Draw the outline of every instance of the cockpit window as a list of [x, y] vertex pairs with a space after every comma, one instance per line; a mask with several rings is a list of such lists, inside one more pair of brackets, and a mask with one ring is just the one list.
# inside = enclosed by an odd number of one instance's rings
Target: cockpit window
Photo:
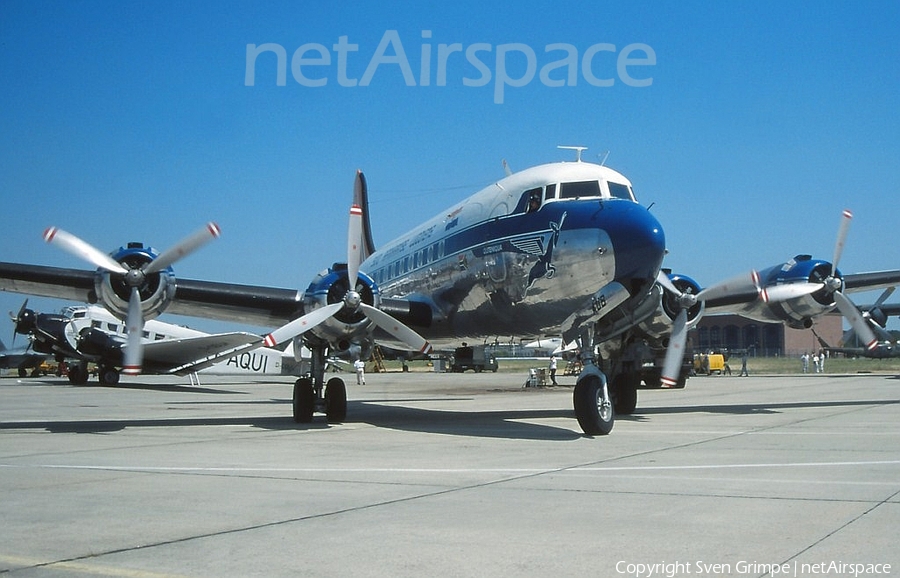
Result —
[[633, 200], [630, 188], [626, 185], [612, 182], [608, 182], [609, 191], [612, 197], [617, 198], [628, 200]]
[[542, 203], [543, 191], [543, 187], [536, 188], [530, 189], [523, 193], [513, 213], [528, 213], [536, 211], [539, 209]]
[[580, 182], [574, 182], [562, 183], [560, 186], [560, 198], [593, 197], [600, 197], [599, 181], [582, 181]]

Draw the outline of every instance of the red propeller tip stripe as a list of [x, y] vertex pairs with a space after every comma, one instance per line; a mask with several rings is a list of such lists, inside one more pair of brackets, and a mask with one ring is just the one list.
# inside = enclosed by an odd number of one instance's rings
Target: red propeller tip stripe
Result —
[[221, 229], [215, 222], [211, 222], [207, 224], [208, 231], [209, 230], [213, 237], [218, 238], [221, 234]]
[[430, 343], [426, 342], [424, 346], [420, 349], [420, 353], [427, 354], [431, 353], [432, 349], [432, 345]]
[[50, 227], [44, 231], [43, 236], [44, 240], [48, 243], [52, 241], [58, 230], [56, 227]]
[[129, 375], [137, 375], [141, 373], [141, 366], [124, 366], [122, 369], [122, 373]]
[[273, 347], [278, 344], [276, 340], [275, 340], [271, 334], [267, 335], [264, 341], [264, 345], [267, 347]]
[[351, 215], [362, 215], [362, 210], [360, 206], [356, 204], [352, 205], [350, 211]]
[[873, 350], [877, 347], [878, 343], [877, 339], [873, 339], [872, 341], [867, 344], [866, 349], [869, 350]]
[[853, 216], [851, 211], [846, 209], [844, 210], [843, 211], [843, 216], [847, 218], [852, 218]]
[[673, 387], [677, 384], [677, 380], [667, 377], [663, 377], [661, 378], [662, 386], [665, 387]]

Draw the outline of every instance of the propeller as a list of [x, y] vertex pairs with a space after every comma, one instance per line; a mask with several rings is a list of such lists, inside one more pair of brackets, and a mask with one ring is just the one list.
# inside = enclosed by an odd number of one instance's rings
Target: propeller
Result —
[[[751, 271], [750, 275], [744, 274], [703, 289], [696, 294], [683, 292], [674, 285], [665, 272], [660, 271], [657, 277], [657, 282], [676, 297], [680, 309], [675, 318], [664, 361], [661, 377], [662, 387], [674, 387], [677, 383], [679, 376], [689, 327], [688, 322], [688, 311], [699, 303], [736, 294], [759, 293], [759, 274], [755, 271]], [[694, 322], [698, 321], [703, 311], [694, 318]]]
[[130, 287], [130, 293], [127, 314], [125, 321], [128, 335], [124, 356], [122, 373], [133, 375], [141, 373], [143, 354], [142, 336], [144, 323], [140, 291], [147, 281], [147, 276], [162, 271], [180, 259], [196, 250], [206, 243], [220, 236], [221, 230], [215, 222], [208, 222], [206, 226], [160, 254], [156, 258], [140, 267], [130, 268], [116, 261], [110, 256], [70, 233], [56, 227], [49, 227], [43, 234], [44, 240], [110, 273], [123, 276], [126, 286]]
[[837, 275], [837, 265], [842, 254], [848, 232], [849, 226], [853, 216], [851, 211], [845, 209], [842, 213], [842, 217], [837, 236], [830, 275], [823, 280], [822, 284], [817, 286], [831, 293], [840, 312], [850, 324], [857, 336], [865, 345], [866, 349], [872, 350], [877, 347], [878, 341], [873, 331], [861, 312], [841, 290], [843, 285], [842, 281]]
[[9, 312], [10, 318], [14, 325], [13, 332], [12, 342], [11, 347], [14, 348], [15, 346], [16, 337], [19, 332], [18, 330], [20, 322], [22, 321], [27, 308], [28, 299], [26, 298], [24, 301], [17, 314], [14, 315], [12, 311]]
[[[352, 312], [360, 311], [374, 324], [413, 349], [422, 353], [429, 353], [432, 348], [431, 344], [412, 329], [382, 311], [363, 302], [359, 293], [356, 289], [360, 265], [364, 257], [363, 220], [363, 209], [358, 203], [351, 205], [348, 229], [347, 258], [347, 269], [349, 288], [341, 301], [314, 310], [290, 322], [267, 335], [264, 341], [265, 346], [271, 347], [308, 331], [331, 318], [340, 311], [345, 310]], [[362, 171], [357, 171], [354, 189], [358, 192], [366, 185]]]

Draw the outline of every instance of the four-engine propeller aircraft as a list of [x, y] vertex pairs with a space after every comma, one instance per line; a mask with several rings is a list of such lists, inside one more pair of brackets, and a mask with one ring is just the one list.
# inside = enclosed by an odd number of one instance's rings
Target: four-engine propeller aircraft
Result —
[[[319, 273], [304, 291], [174, 278], [170, 265], [180, 253], [174, 249], [160, 255], [140, 247], [119, 250], [108, 256], [59, 229], [50, 229], [46, 239], [90, 261], [99, 269], [87, 271], [0, 262], [0, 289], [101, 304], [134, 326], [163, 312], [279, 327], [265, 338], [269, 346], [292, 339], [311, 350], [311, 371], [294, 384], [293, 415], [297, 422], [309, 422], [317, 410], [325, 412], [330, 422], [341, 422], [346, 417], [346, 388], [341, 378], [324, 379], [328, 354], [367, 358], [376, 338], [396, 341], [415, 351], [429, 352], [431, 345], [419, 332], [443, 348], [465, 340], [476, 342], [499, 335], [561, 335], [566, 344], [578, 338], [585, 368], [577, 380], [572, 399], [580, 427], [589, 435], [610, 433], [616, 412], [629, 413], [635, 409], [637, 383], [683, 386], [687, 371], [682, 362], [687, 331], [713, 302], [751, 304], [757, 310], [779, 304], [784, 315], [793, 310], [806, 318], [833, 308], [844, 282], [834, 266], [820, 279], [807, 276], [802, 287], [790, 287], [784, 274], [734, 280], [701, 290], [692, 279], [660, 273], [665, 247], [663, 228], [653, 215], [636, 201], [629, 179], [608, 167], [580, 161], [583, 148], [577, 146], [577, 161], [543, 164], [504, 177], [376, 251], [372, 240], [365, 178], [358, 171], [351, 210], [346, 263], [337, 263]], [[211, 236], [202, 232], [176, 247], [193, 249]], [[820, 304], [815, 310], [806, 303], [809, 298]], [[900, 272], [893, 272], [892, 282], [900, 281]], [[128, 364], [136, 371], [140, 357]]]

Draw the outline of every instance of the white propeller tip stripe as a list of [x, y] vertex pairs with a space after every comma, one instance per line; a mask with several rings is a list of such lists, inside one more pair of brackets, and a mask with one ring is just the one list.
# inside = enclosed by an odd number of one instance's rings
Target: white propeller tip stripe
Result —
[[54, 237], [58, 231], [58, 227], [49, 227], [44, 231], [43, 235], [43, 239], [48, 243], [52, 242]]
[[667, 377], [662, 377], [661, 380], [662, 386], [668, 388], [673, 387], [677, 384], [677, 380]]
[[433, 349], [432, 345], [428, 342], [426, 342], [424, 346], [420, 349], [420, 353], [426, 354], [430, 354], [431, 353]]
[[843, 216], [849, 219], [851, 219], [853, 216], [852, 212], [849, 210], [845, 209], [844, 211], [843, 209]]
[[212, 236], [216, 238], [220, 237], [221, 233], [221, 229], [217, 223], [213, 222], [209, 222], [207, 225], [207, 228]]
[[128, 375], [139, 375], [141, 372], [141, 366], [126, 366], [122, 368], [122, 373]]
[[878, 343], [877, 339], [874, 339], [867, 344], [866, 349], [869, 350], [873, 350], [877, 348]]
[[265, 337], [264, 341], [264, 345], [267, 347], [273, 347], [278, 344], [277, 343], [276, 339], [274, 338], [272, 334], [270, 334]]

